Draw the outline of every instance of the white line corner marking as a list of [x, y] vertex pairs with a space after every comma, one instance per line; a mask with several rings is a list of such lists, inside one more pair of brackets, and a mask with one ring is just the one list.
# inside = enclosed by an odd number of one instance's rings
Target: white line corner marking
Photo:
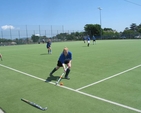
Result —
[[128, 69], [124, 71], [111, 76], [98, 81], [90, 84], [77, 89], [76, 90], [78, 91], [91, 86], [102, 82], [112, 78], [120, 75], [127, 72], [137, 68], [141, 66], [141, 65], [137, 65], [139, 66], [136, 66], [132, 68]]
[[[97, 99], [98, 100], [100, 100], [108, 103], [122, 107], [130, 110], [135, 111], [139, 113], [141, 113], [141, 110], [128, 106], [118, 103], [108, 100], [107, 100], [103, 98], [98, 97], [93, 95], [87, 94], [89, 93], [84, 93], [84, 92], [73, 89], [65, 86], [60, 86], [60, 87], [73, 91], [86, 96]], [[42, 81], [45, 81], [45, 79], [40, 78], [27, 73], [20, 71], [10, 67], [2, 65], [1, 63], [0, 66], [14, 71], [20, 73], [31, 77]], [[53, 82], [48, 82], [50, 83], [55, 85], [55, 83]], [[137, 69], [137, 66], [136, 67]]]

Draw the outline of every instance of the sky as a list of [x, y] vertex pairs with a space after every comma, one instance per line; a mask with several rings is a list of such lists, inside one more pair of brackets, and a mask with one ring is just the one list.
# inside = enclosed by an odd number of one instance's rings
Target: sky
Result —
[[[84, 26], [87, 24], [100, 24], [100, 11], [101, 11], [101, 24], [102, 28], [111, 28], [119, 32], [124, 30], [126, 27], [130, 27], [131, 23], [136, 23], [138, 26], [141, 22], [141, 14], [140, 16], [141, 8], [141, 0], [0, 0], [0, 28], [1, 30], [14, 29], [20, 29], [22, 28], [16, 26], [33, 25], [41, 25], [63, 26], [63, 29], [68, 30], [77, 30], [79, 31], [84, 30]], [[99, 6], [102, 10], [97, 9]]]

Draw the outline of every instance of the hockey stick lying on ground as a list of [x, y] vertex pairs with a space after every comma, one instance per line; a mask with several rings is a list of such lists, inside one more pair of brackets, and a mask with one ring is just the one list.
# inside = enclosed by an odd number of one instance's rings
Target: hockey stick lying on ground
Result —
[[[59, 85], [58, 84], [61, 80], [63, 77], [65, 73], [64, 71], [61, 76], [59, 78], [55, 85]], [[67, 71], [68, 66], [66, 69]]]
[[22, 98], [21, 100], [32, 106], [44, 111], [48, 108], [46, 107], [44, 108], [39, 105], [28, 100]]

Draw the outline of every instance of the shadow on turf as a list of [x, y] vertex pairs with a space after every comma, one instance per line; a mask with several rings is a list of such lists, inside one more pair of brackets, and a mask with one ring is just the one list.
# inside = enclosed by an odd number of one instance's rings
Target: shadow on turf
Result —
[[43, 54], [39, 54], [42, 55], [48, 55], [48, 53], [41, 53]]
[[59, 76], [51, 76], [47, 78], [46, 81], [46, 82], [57, 81], [59, 78]]
[[85, 46], [81, 46], [84, 47], [89, 47], [87, 45]]

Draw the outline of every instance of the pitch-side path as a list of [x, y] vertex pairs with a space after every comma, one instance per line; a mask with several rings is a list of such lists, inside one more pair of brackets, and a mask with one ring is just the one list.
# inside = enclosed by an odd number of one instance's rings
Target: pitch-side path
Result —
[[[106, 99], [95, 96], [81, 91], [80, 90], [93, 85], [94, 85], [94, 83], [88, 86], [83, 87], [80, 89], [80, 88], [75, 90], [75, 89], [70, 88], [65, 86], [60, 86], [60, 87], [73, 91], [86, 96], [97, 99], [98, 100], [100, 100], [111, 104], [125, 108], [133, 111], [141, 113], [141, 110], [128, 106], [118, 103], [113, 101], [107, 100]], [[8, 69], [22, 74], [25, 75], [26, 75], [33, 78], [40, 80], [45, 82], [45, 79], [40, 78], [27, 73], [20, 71], [10, 67], [0, 64], [0, 66]], [[141, 65], [137, 65], [139, 66], [136, 66], [132, 68], [125, 71], [121, 72], [121, 74], [124, 73], [134, 69], [140, 67]], [[113, 75], [113, 77], [112, 76], [107, 78], [108, 79], [104, 78], [106, 79], [104, 80], [105, 79], [101, 80], [101, 82], [119, 75], [120, 75], [120, 72], [119, 74]], [[54, 85], [56, 84], [53, 82], [48, 82], [50, 83]], [[100, 83], [99, 81], [98, 83]]]

